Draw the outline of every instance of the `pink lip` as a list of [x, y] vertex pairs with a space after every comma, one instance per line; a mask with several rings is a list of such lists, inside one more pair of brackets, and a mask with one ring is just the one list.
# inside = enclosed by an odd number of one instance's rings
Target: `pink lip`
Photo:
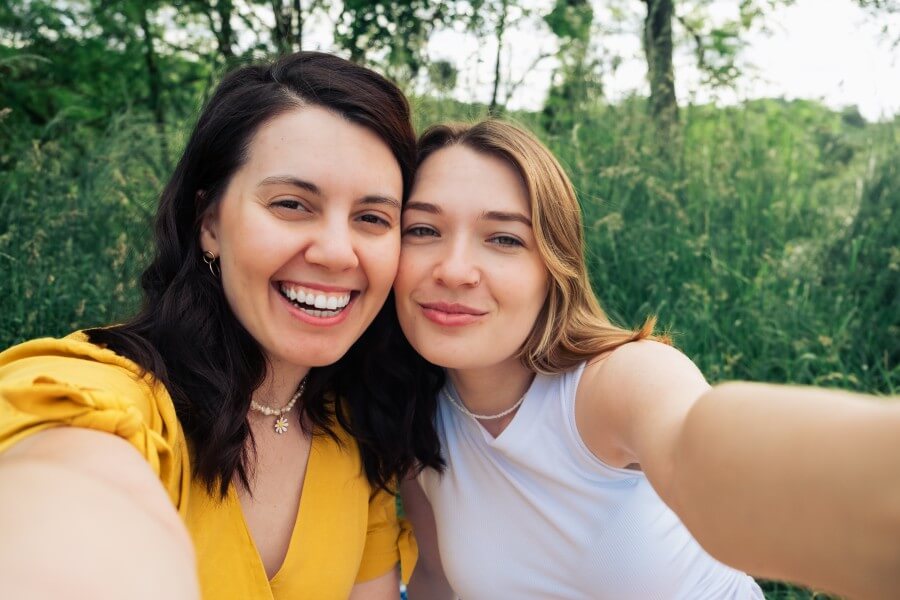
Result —
[[426, 318], [437, 324], [444, 326], [458, 326], [467, 325], [477, 321], [488, 313], [462, 304], [455, 303], [435, 302], [433, 303], [421, 303], [420, 305]]

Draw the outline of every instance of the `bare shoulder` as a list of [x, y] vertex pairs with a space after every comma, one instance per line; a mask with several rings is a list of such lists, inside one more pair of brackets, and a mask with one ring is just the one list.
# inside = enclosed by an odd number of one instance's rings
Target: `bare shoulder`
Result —
[[686, 355], [672, 346], [651, 340], [643, 340], [622, 345], [613, 351], [599, 355], [587, 364], [579, 387], [596, 392], [589, 395], [594, 396], [598, 393], [620, 397], [634, 394], [659, 392], [661, 387], [688, 384], [697, 385], [706, 383], [702, 373]]
[[649, 340], [628, 343], [588, 362], [577, 390], [575, 413], [577, 426], [586, 445], [598, 458], [616, 466], [623, 466], [637, 462], [643, 463], [647, 460], [640, 451], [638, 438], [649, 437], [641, 433], [653, 431], [659, 423], [677, 424], [697, 398], [707, 391], [709, 387], [700, 371], [688, 357], [672, 346]]

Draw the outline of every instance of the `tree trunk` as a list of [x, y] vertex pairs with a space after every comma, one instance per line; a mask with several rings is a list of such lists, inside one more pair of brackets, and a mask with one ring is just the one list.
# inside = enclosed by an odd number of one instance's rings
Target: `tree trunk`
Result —
[[233, 4], [232, 0], [219, 0], [217, 3], [217, 8], [220, 20], [220, 27], [216, 37], [217, 39], [220, 53], [227, 65], [231, 65], [234, 60], [234, 52], [233, 48], [234, 42], [234, 33], [231, 24], [231, 20], [233, 9]]
[[648, 80], [650, 87], [650, 106], [651, 114], [664, 139], [668, 139], [678, 118], [678, 109], [674, 83], [672, 21], [674, 14], [674, 0], [643, 0], [647, 6], [647, 13], [644, 24], [643, 43], [648, 65]]
[[296, 17], [297, 24], [295, 30], [295, 51], [301, 51], [303, 50], [302, 40], [304, 24], [304, 17], [303, 13], [302, 0], [294, 0], [294, 10]]
[[275, 21], [273, 32], [273, 39], [276, 47], [279, 54], [285, 54], [290, 52], [291, 46], [291, 22], [290, 15], [286, 13], [282, 0], [272, 0], [271, 5]]
[[166, 136], [166, 124], [164, 108], [162, 102], [162, 90], [161, 75], [157, 61], [149, 19], [146, 8], [140, 11], [140, 24], [143, 36], [144, 46], [144, 57], [147, 70], [149, 93], [149, 102], [159, 137], [162, 165], [166, 170], [169, 166], [169, 154]]
[[501, 0], [501, 4], [497, 29], [497, 48], [495, 60], [494, 77], [493, 87], [491, 99], [489, 106], [489, 114], [493, 116], [497, 115], [499, 111], [497, 101], [500, 79], [500, 70], [501, 54], [503, 46], [503, 38], [505, 33], [508, 4], [508, 0]]

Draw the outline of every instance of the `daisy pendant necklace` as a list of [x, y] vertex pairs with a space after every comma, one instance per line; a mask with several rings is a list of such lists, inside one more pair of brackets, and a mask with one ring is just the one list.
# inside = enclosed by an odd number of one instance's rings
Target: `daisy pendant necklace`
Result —
[[251, 410], [255, 411], [267, 416], [272, 416], [276, 417], [274, 423], [274, 430], [276, 434], [280, 435], [285, 433], [289, 427], [289, 422], [287, 415], [293, 408], [296, 403], [302, 396], [305, 390], [308, 374], [301, 381], [297, 390], [288, 403], [284, 406], [278, 409], [258, 403], [253, 399], [250, 406]]

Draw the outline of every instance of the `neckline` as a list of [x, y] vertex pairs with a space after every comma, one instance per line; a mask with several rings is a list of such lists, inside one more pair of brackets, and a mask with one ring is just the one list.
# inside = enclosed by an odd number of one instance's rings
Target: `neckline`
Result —
[[[454, 414], [454, 418], [467, 422], [469, 427], [477, 430], [488, 445], [494, 447], [504, 447], [521, 436], [521, 431], [526, 430], [533, 421], [531, 416], [541, 403], [535, 402], [534, 397], [540, 395], [544, 379], [540, 373], [535, 373], [534, 378], [525, 393], [523, 401], [506, 426], [495, 438], [478, 420], [463, 414], [446, 400], [442, 398], [442, 403], [448, 411]], [[445, 384], [454, 393], [456, 398], [461, 398], [453, 384], [448, 377]]]
[[314, 457], [319, 454], [317, 446], [320, 435], [312, 435], [300, 497], [287, 550], [281, 563], [273, 576], [269, 578], [259, 550], [248, 525], [234, 485], [229, 486], [229, 495], [232, 503], [239, 516], [240, 526], [244, 533], [248, 544], [256, 560], [256, 568], [271, 590], [276, 585], [279, 578], [293, 560], [293, 556], [298, 550], [306, 523], [310, 520], [306, 515], [312, 510], [309, 506], [312, 502], [310, 498], [310, 492], [315, 487], [308, 484], [312, 481], [311, 474], [318, 462]]

